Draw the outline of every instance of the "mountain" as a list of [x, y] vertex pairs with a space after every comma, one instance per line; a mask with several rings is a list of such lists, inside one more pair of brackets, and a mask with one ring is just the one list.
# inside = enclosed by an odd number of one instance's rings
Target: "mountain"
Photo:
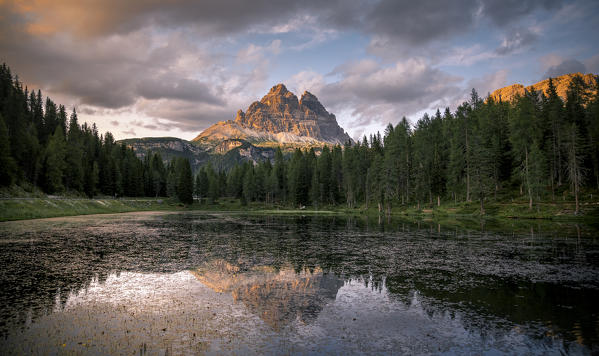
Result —
[[119, 141], [134, 149], [138, 157], [143, 157], [149, 152], [159, 152], [164, 160], [169, 160], [176, 156], [190, 159], [193, 171], [210, 161], [216, 169], [227, 169], [242, 161], [256, 162], [274, 158], [275, 147], [280, 146], [286, 149], [313, 147], [319, 148], [325, 145], [344, 144], [349, 141], [353, 142], [349, 135], [338, 125], [335, 115], [328, 112], [315, 96], [306, 90], [299, 99], [282, 84], [277, 84], [262, 99], [251, 104], [245, 113], [239, 109], [234, 120], [221, 121], [209, 127], [190, 142], [182, 139], [169, 137], [136, 138]]
[[229, 145], [240, 145], [242, 140], [258, 146], [275, 146], [279, 145], [288, 146], [322, 146], [326, 144], [338, 144], [342, 145], [351, 140], [350, 136], [338, 125], [335, 115], [329, 113], [314, 95], [307, 91], [303, 93], [300, 99], [282, 84], [277, 84], [259, 101], [253, 102], [245, 112], [239, 110], [234, 120], [221, 121], [213, 125], [198, 135], [193, 141], [201, 145], [208, 145], [218, 150], [226, 139]]
[[138, 157], [143, 159], [149, 152], [155, 152], [159, 153], [164, 161], [169, 161], [176, 157], [183, 157], [189, 159], [193, 171], [197, 172], [201, 166], [209, 162], [218, 170], [226, 170], [241, 162], [249, 161], [256, 163], [267, 159], [274, 160], [275, 149], [271, 147], [263, 147], [255, 146], [243, 140], [226, 140], [217, 145], [210, 147], [199, 145], [193, 142], [178, 138], [170, 137], [145, 137], [143, 138], [131, 138], [118, 141], [133, 149]]
[[[521, 84], [515, 84], [496, 90], [492, 93], [490, 95], [494, 100], [499, 101], [499, 100], [511, 102], [518, 96], [524, 95], [525, 90], [530, 91], [533, 89], [536, 91], [545, 93], [546, 95], [549, 87], [549, 79], [544, 80], [529, 86], [525, 87]], [[556, 88], [557, 93], [564, 101], [566, 98], [566, 94], [569, 86], [575, 76], [581, 76], [583, 81], [590, 87], [594, 86], [594, 82], [597, 75], [589, 74], [584, 75], [580, 73], [572, 73], [553, 78], [553, 83]]]
[[206, 150], [194, 144], [189, 141], [173, 137], [146, 137], [144, 138], [136, 138], [120, 140], [119, 143], [123, 143], [134, 150], [137, 156], [141, 158], [145, 157], [148, 152], [159, 152], [163, 160], [169, 161], [173, 158], [178, 157], [188, 158], [194, 171], [210, 160], [210, 156]]

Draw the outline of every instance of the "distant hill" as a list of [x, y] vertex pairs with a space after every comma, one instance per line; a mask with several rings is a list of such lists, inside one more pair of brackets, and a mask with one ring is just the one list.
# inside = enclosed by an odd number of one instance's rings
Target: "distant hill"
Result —
[[[494, 100], [499, 101], [499, 100], [511, 102], [518, 96], [524, 95], [525, 90], [530, 91], [533, 89], [538, 92], [542, 92], [546, 94], [549, 86], [549, 79], [544, 80], [529, 86], [525, 87], [521, 84], [514, 84], [494, 91], [490, 95]], [[593, 74], [572, 73], [553, 78], [553, 83], [556, 88], [557, 93], [564, 101], [566, 98], [567, 89], [575, 76], [581, 76], [584, 82], [589, 86], [593, 86], [595, 79], [597, 76]]]
[[189, 159], [194, 172], [198, 170], [204, 164], [211, 162], [215, 168], [227, 170], [240, 162], [249, 161], [256, 162], [274, 158], [274, 148], [270, 147], [258, 147], [242, 140], [227, 140], [216, 146], [212, 147], [197, 144], [193, 142], [178, 138], [170, 137], [147, 137], [143, 138], [136, 138], [126, 139], [118, 141], [133, 149], [138, 157], [143, 158], [150, 152], [155, 152], [159, 153], [164, 161], [169, 161], [176, 157], [183, 157]]
[[159, 152], [165, 161], [169, 161], [175, 157], [181, 157], [188, 158], [192, 166], [192, 169], [196, 170], [210, 159], [208, 152], [204, 149], [195, 145], [189, 141], [173, 137], [147, 137], [143, 138], [138, 138], [126, 139], [119, 141], [134, 150], [137, 156], [141, 158], [145, 157], [148, 152]]

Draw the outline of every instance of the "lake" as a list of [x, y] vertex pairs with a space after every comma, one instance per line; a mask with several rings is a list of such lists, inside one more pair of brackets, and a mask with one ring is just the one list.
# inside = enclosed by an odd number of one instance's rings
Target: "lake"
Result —
[[599, 352], [599, 232], [595, 226], [568, 223], [512, 222], [449, 222], [387, 220], [375, 217], [278, 215], [274, 216], [195, 212], [147, 212], [46, 219], [0, 223], [0, 354], [135, 354], [139, 355], [208, 354], [492, 354], [591, 354]]

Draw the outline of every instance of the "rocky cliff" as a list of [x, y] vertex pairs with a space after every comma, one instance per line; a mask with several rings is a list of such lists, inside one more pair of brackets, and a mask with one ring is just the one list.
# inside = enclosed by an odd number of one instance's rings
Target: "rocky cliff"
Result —
[[204, 131], [192, 141], [199, 143], [218, 144], [225, 140], [242, 140], [257, 144], [312, 144], [316, 145], [329, 144], [343, 144], [352, 139], [338, 124], [335, 115], [329, 113], [313, 94], [306, 91], [299, 99], [282, 84], [277, 84], [262, 99], [251, 104], [245, 112], [239, 110], [234, 120], [222, 121], [215, 124]]
[[[547, 79], [526, 87], [521, 84], [515, 84], [496, 90], [490, 95], [494, 100], [499, 101], [499, 100], [511, 102], [518, 96], [524, 95], [525, 90], [530, 91], [533, 89], [537, 92], [547, 94], [549, 86], [549, 79]], [[593, 87], [596, 76], [592, 74], [588, 74], [584, 75], [580, 73], [575, 73], [571, 74], [568, 74], [553, 78], [553, 83], [556, 89], [557, 94], [564, 100], [566, 99], [567, 90], [575, 76], [580, 76], [587, 86]]]

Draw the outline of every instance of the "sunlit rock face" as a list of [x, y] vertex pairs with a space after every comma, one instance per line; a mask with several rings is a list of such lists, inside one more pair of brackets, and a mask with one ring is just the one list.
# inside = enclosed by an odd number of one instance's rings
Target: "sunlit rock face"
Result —
[[319, 268], [297, 272], [288, 267], [279, 269], [263, 266], [257, 266], [246, 269], [228, 263], [222, 260], [217, 260], [193, 271], [194, 276], [205, 285], [217, 292], [224, 293], [231, 293], [235, 301], [240, 301], [252, 312], [257, 315], [276, 331], [295, 320], [305, 324], [312, 322], [327, 303], [334, 301], [338, 290], [344, 285], [343, 281], [329, 273], [325, 273]]
[[338, 124], [335, 115], [329, 113], [313, 94], [306, 91], [300, 99], [282, 84], [277, 84], [262, 99], [251, 104], [245, 112], [239, 110], [234, 120], [223, 121], [211, 126], [193, 140], [202, 143], [208, 143], [231, 139], [240, 139], [255, 143], [294, 143], [317, 144], [343, 144], [352, 139]]
[[[526, 87], [520, 84], [514, 84], [494, 91], [494, 92], [489, 95], [496, 101], [512, 102], [518, 96], [523, 96], [526, 91], [536, 90], [539, 94], [543, 93], [548, 96], [549, 83], [549, 79], [547, 79]], [[589, 88], [593, 88], [597, 76], [590, 74], [572, 73], [553, 78], [553, 85], [555, 86], [557, 94], [564, 100], [566, 101], [567, 91], [572, 81], [575, 76], [580, 76], [582, 80]], [[594, 89], [590, 89], [589, 92], [594, 93]]]

